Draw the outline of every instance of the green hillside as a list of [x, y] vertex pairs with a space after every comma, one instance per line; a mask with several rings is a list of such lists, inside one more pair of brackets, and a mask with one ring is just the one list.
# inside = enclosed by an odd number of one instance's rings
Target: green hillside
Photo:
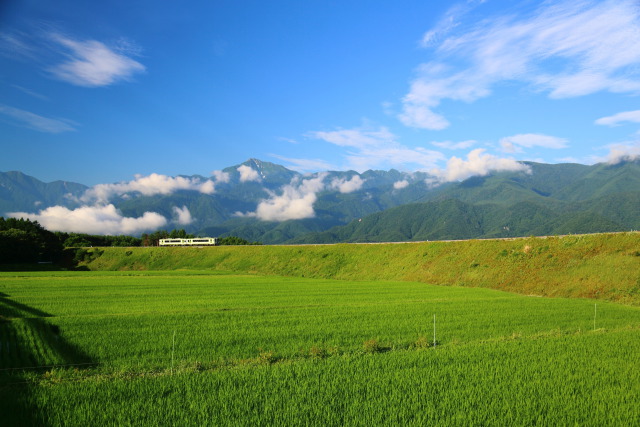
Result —
[[609, 234], [499, 240], [482, 240], [364, 245], [349, 244], [297, 246], [261, 246], [186, 248], [182, 247], [162, 248], [115, 248], [93, 249], [97, 257], [85, 265], [92, 270], [170, 270], [185, 269], [231, 271], [241, 273], [355, 280], [405, 280], [452, 286], [484, 287], [531, 295], [599, 298], [640, 305], [640, 234], [636, 232]]
[[295, 244], [316, 243], [413, 241], [480, 238], [538, 236], [562, 234], [578, 234], [636, 230], [640, 228], [640, 191], [614, 193], [580, 201], [565, 201], [544, 197], [534, 193], [526, 197], [521, 195], [527, 190], [513, 182], [501, 181], [496, 185], [481, 185], [482, 197], [486, 197], [482, 203], [465, 202], [456, 197], [422, 203], [407, 204], [376, 213], [342, 226], [337, 226], [326, 231], [299, 236], [287, 242]]

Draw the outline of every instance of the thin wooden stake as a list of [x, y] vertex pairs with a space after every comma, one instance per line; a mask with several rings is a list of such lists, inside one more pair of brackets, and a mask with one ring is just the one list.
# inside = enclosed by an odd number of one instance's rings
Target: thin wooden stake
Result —
[[596, 329], [596, 324], [597, 308], [597, 304], [598, 303], [594, 304], [594, 326], [593, 328], [595, 332]]

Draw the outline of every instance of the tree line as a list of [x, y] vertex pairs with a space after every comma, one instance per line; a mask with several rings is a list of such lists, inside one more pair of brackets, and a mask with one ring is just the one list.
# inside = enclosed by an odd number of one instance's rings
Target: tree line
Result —
[[36, 221], [31, 221], [27, 219], [6, 218], [0, 217], [0, 264], [28, 263], [41, 261], [42, 262], [57, 262], [63, 253], [63, 245], [55, 234], [45, 229]]
[[[59, 262], [63, 257], [64, 250], [69, 248], [118, 246], [122, 247], [143, 246], [157, 246], [160, 239], [169, 238], [195, 238], [195, 235], [187, 233], [184, 229], [160, 230], [150, 233], [144, 233], [139, 237], [124, 235], [92, 235], [83, 233], [51, 232], [42, 227], [38, 222], [27, 219], [6, 218], [0, 217], [0, 264], [12, 264], [46, 262]], [[261, 242], [251, 242], [235, 236], [230, 236], [217, 239], [220, 245], [259, 245]]]

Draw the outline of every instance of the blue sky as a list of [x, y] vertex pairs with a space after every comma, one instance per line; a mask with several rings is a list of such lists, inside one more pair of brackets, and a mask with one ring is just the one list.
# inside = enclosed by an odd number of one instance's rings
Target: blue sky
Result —
[[635, 1], [398, 1], [202, 1], [170, 2], [118, 0], [108, 2], [11, 0], [0, 5], [0, 137], [2, 142], [1, 171], [19, 170], [47, 182], [60, 179], [92, 185], [125, 181], [137, 176], [195, 174], [211, 177], [213, 172], [255, 157], [301, 171], [389, 169], [430, 171], [441, 180], [457, 180], [492, 170], [512, 168], [515, 160], [592, 163], [640, 156], [640, 5]]

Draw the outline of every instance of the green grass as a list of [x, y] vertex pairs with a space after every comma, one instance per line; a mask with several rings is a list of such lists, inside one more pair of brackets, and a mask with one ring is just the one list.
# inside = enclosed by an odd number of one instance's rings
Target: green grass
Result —
[[185, 248], [104, 248], [102, 255], [84, 266], [93, 270], [171, 270], [180, 269], [222, 271], [230, 271], [253, 274], [350, 280], [403, 280], [442, 285], [491, 288], [529, 295], [561, 297], [582, 297], [607, 300], [640, 306], [640, 232], [626, 233], [504, 240], [472, 240], [466, 241], [363, 245], [348, 244], [317, 246], [264, 246]]
[[[587, 299], [537, 298], [480, 288], [444, 287], [409, 281], [348, 281], [271, 276], [234, 275], [208, 271], [98, 272], [0, 273], [0, 410], [10, 425], [142, 425], [390, 425], [459, 424], [508, 425], [635, 425], [640, 421], [637, 403], [640, 399], [640, 308]], [[436, 317], [437, 347], [432, 347], [434, 313]]]

